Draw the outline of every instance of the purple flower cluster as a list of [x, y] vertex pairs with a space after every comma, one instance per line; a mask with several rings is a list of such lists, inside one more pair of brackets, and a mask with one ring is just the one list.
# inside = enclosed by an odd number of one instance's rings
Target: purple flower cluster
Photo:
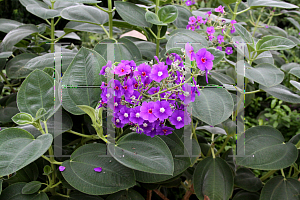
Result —
[[195, 0], [186, 0], [185, 2], [186, 6], [190, 6], [195, 4]]
[[201, 16], [197, 16], [197, 19], [195, 16], [191, 16], [189, 19], [188, 25], [187, 25], [186, 29], [194, 31], [196, 29], [200, 29], [200, 25], [203, 24], [203, 25], [206, 24], [206, 23], [208, 19], [207, 17], [204, 21], [203, 18]]
[[177, 129], [181, 128], [185, 125], [189, 124], [191, 120], [190, 115], [184, 108], [185, 105], [195, 100], [195, 94], [201, 95], [196, 86], [192, 86], [184, 82], [184, 67], [182, 57], [172, 52], [167, 58], [166, 63], [160, 62], [156, 56], [157, 64], [152, 65], [144, 62], [137, 67], [134, 61], [123, 60], [113, 69], [110, 61], [100, 70], [105, 72], [104, 74], [100, 72], [101, 75], [105, 75], [109, 72], [119, 76], [119, 80], [115, 79], [108, 82], [108, 84], [103, 82], [101, 86], [102, 91], [101, 95], [101, 99], [99, 107], [110, 107], [114, 112], [112, 120], [116, 127], [122, 128], [126, 125], [130, 125], [132, 130], [153, 137], [156, 135], [166, 135], [171, 134], [174, 129], [165, 125], [168, 120]]

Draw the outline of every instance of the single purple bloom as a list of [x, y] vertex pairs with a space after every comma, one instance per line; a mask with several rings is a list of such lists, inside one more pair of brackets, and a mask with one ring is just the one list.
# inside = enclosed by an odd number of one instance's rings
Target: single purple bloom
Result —
[[205, 14], [208, 15], [210, 16], [212, 13], [212, 11], [209, 11]]
[[222, 47], [221, 46], [218, 46], [215, 48], [219, 50], [222, 51]]
[[231, 22], [230, 22], [232, 26], [236, 23], [237, 23], [236, 20], [231, 20]]
[[66, 167], [62, 166], [59, 166], [59, 171], [61, 171], [61, 172], [65, 170]]
[[117, 128], [123, 128], [124, 126], [124, 125], [121, 121], [121, 120], [118, 116], [114, 116], [112, 119], [112, 120]]
[[140, 64], [137, 68], [138, 70], [139, 71], [135, 71], [135, 76], [141, 76], [141, 80], [145, 80], [145, 78], [149, 76], [151, 72], [151, 67], [145, 63]]
[[140, 126], [143, 130], [144, 133], [146, 134], [146, 133], [151, 131], [153, 127], [153, 123], [151, 123], [147, 120], [144, 120], [142, 124]]
[[186, 55], [190, 58], [191, 61], [194, 61], [195, 60], [195, 56], [197, 55], [195, 55], [193, 47], [188, 43], [186, 43], [185, 48]]
[[197, 20], [196, 20], [195, 16], [191, 16], [190, 18], [189, 16], [189, 20], [188, 24], [192, 25], [196, 23]]
[[195, 26], [188, 24], [186, 28], [186, 29], [194, 31], [195, 30]]
[[207, 34], [211, 35], [215, 33], [214, 27], [212, 26], [206, 28], [208, 29], [206, 30]]
[[300, 36], [300, 31], [299, 34]]
[[231, 35], [232, 34], [236, 32], [234, 31], [236, 31], [234, 26], [232, 26], [230, 30]]
[[226, 47], [225, 53], [228, 55], [232, 54], [233, 52], [232, 47]]
[[[149, 77], [145, 77], [147, 78], [143, 81], [141, 81], [143, 84], [145, 88], [152, 82], [152, 79]], [[151, 75], [151, 74], [150, 73], [150, 75]]]
[[201, 16], [197, 16], [197, 21], [199, 24], [203, 24], [204, 22]]
[[115, 68], [114, 73], [120, 76], [123, 76], [130, 73], [131, 71], [131, 67], [128, 65], [123, 64], [125, 63], [119, 63], [119, 65]]
[[190, 93], [186, 96], [181, 93], [178, 94], [178, 98], [182, 100], [184, 103], [185, 104], [189, 104], [190, 102], [194, 102], [195, 100], [195, 95], [197, 91], [199, 97], [200, 93], [197, 88], [198, 87], [192, 87], [192, 86], [188, 84], [184, 84], [182, 87], [183, 91]]
[[205, 25], [208, 20], [208, 18], [206, 18], [204, 22]]
[[225, 29], [222, 29], [221, 31], [223, 35], [225, 30]]
[[156, 117], [159, 118], [160, 121], [162, 121], [168, 118], [172, 113], [172, 109], [170, 107], [169, 102], [165, 101], [156, 101], [155, 103], [153, 112]]
[[196, 54], [196, 62], [199, 69], [203, 71], [207, 70], [211, 70], [212, 69], [214, 57], [210, 52], [205, 49], [207, 48], [203, 48], [199, 50]]
[[123, 93], [125, 96], [129, 96], [133, 94], [134, 90], [133, 87], [133, 83], [132, 79], [128, 79], [126, 82], [125, 80], [122, 88], [123, 92]]
[[211, 42], [215, 37], [216, 36], [210, 35], [208, 37]]
[[200, 26], [198, 24], [195, 28], [199, 30], [200, 28]]
[[131, 109], [130, 116], [129, 120], [134, 123], [141, 125], [144, 121], [144, 120], [140, 115], [140, 110], [141, 106], [137, 106], [137, 107]]
[[147, 92], [152, 95], [153, 94], [157, 93], [160, 89], [159, 85], [158, 87], [153, 87]]
[[169, 77], [168, 70], [168, 66], [166, 65], [162, 62], [159, 63], [154, 65], [153, 65], [150, 76], [150, 78], [157, 82], [159, 82], [164, 79], [168, 77]]
[[176, 129], [180, 129], [181, 128], [185, 126], [183, 125], [187, 125], [190, 123], [187, 123], [191, 120], [188, 115], [185, 115], [187, 116], [185, 117], [190, 119], [185, 119], [184, 113], [186, 113], [182, 110], [175, 110], [169, 119], [171, 123], [175, 126]]
[[188, 0], [184, 3], [186, 3], [186, 6], [191, 6], [192, 4], [193, 3], [189, 0]]
[[[114, 82], [114, 92], [116, 97], [120, 98], [123, 94], [122, 86], [120, 82], [120, 81], [115, 79]], [[110, 82], [111, 84], [109, 85], [112, 85], [112, 79]]]
[[140, 92], [136, 91], [134, 91], [131, 95], [127, 96], [125, 96], [125, 101], [126, 101], [131, 104], [135, 104], [139, 102], [141, 100], [142, 96]]
[[107, 67], [110, 68], [112, 67], [112, 62], [109, 60], [105, 66], [104, 65], [100, 71], [99, 75], [105, 75], [105, 71]]
[[264, 27], [269, 28], [269, 26], [267, 25]]
[[224, 36], [220, 35], [219, 36], [218, 34], [217, 39], [220, 45], [223, 41], [224, 43]]
[[145, 102], [145, 100], [142, 104], [142, 105], [140, 109], [140, 115], [144, 120], [148, 120], [150, 122], [154, 122], [157, 118], [157, 116], [156, 118], [153, 112], [154, 108], [154, 102]]
[[221, 5], [217, 8], [215, 8], [215, 12], [219, 12], [224, 13], [224, 10], [225, 6], [221, 6]]
[[100, 167], [98, 167], [93, 169], [95, 170], [93, 171], [98, 172], [102, 172], [102, 168]]
[[119, 117], [120, 119], [123, 124], [126, 124], [130, 122], [129, 117], [130, 119], [130, 111], [131, 109], [125, 106], [120, 110]]
[[160, 135], [167, 135], [172, 134], [172, 132], [174, 129], [170, 127], [166, 126], [159, 126], [157, 129], [157, 134]]
[[171, 75], [175, 77], [173, 78], [177, 78], [173, 81], [177, 84], [180, 84], [184, 78], [182, 74], [178, 71], [176, 71], [176, 76], [175, 74]]

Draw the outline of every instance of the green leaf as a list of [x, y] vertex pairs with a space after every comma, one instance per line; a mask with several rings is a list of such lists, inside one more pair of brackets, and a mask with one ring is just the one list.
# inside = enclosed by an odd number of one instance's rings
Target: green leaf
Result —
[[[87, 144], [79, 148], [71, 155], [71, 159], [63, 162], [62, 166], [67, 168], [61, 173], [65, 179], [71, 186], [80, 191], [87, 194], [96, 195], [100, 195], [109, 194], [132, 187], [136, 184], [134, 179], [134, 175], [133, 170], [126, 167], [120, 164], [106, 153], [106, 144], [93, 143], [95, 144]], [[93, 168], [102, 167], [102, 172], [95, 172]]]
[[15, 115], [12, 118], [12, 119], [16, 124], [21, 125], [32, 124], [34, 121], [34, 119], [30, 114], [26, 113], [19, 113]]
[[234, 25], [235, 29], [237, 33], [241, 36], [246, 43], [251, 43], [252, 47], [254, 44], [254, 40], [250, 33], [241, 25], [237, 23], [235, 24]]
[[[105, 33], [101, 26], [93, 24], [79, 22], [71, 21], [69, 22], [68, 22], [64, 28], [64, 31], [68, 33], [68, 32], [81, 31], [95, 33], [101, 34], [105, 34]], [[121, 33], [123, 32], [119, 29], [115, 27], [113, 27], [113, 33]], [[109, 27], [108, 26], [104, 26], [104, 28], [108, 31], [109, 31]], [[113, 23], [114, 26], [117, 24]]]
[[171, 152], [165, 142], [161, 138], [157, 137], [152, 138], [144, 134], [132, 133], [126, 135], [119, 139], [115, 146], [113, 143], [108, 144], [108, 149], [110, 153], [118, 162], [127, 167], [137, 170], [145, 172], [160, 174], [173, 175], [174, 169], [174, 164]]
[[185, 44], [189, 42], [191, 43], [195, 43], [191, 46], [193, 46], [195, 52], [196, 52], [202, 48], [208, 46], [207, 40], [201, 35], [195, 32], [190, 30], [178, 29], [172, 32], [171, 33], [172, 36], [171, 36], [166, 45], [166, 49], [167, 51], [172, 48], [176, 47], [185, 48]]
[[251, 9], [253, 9], [259, 7], [270, 7], [285, 8], [287, 9], [298, 8], [298, 6], [288, 3], [282, 1], [268, 0], [248, 0], [248, 4]]
[[35, 4], [31, 4], [27, 6], [26, 7], [27, 11], [28, 11], [34, 15], [35, 15], [43, 19], [47, 19], [56, 17], [60, 16], [60, 12], [58, 10], [50, 9], [46, 6], [47, 7], [43, 7]]
[[43, 171], [44, 171], [43, 175], [48, 175], [52, 173], [53, 172], [50, 166], [49, 165], [45, 165], [47, 166], [44, 166]]
[[176, 48], [172, 48], [167, 51], [166, 51], [165, 55], [167, 55], [167, 52], [168, 54], [175, 53], [179, 55], [184, 55], [183, 52], [182, 52], [180, 47], [174, 47]]
[[233, 191], [234, 183], [234, 178], [231, 170], [228, 164], [222, 159], [218, 157], [214, 158], [208, 157], [198, 163], [194, 172], [193, 179], [194, 188], [196, 195], [200, 200], [205, 200], [204, 195], [213, 200], [218, 199], [229, 199]]
[[289, 72], [291, 74], [297, 77], [298, 78], [300, 78], [300, 67], [294, 67], [296, 68], [292, 68]]
[[[270, 87], [275, 86], [279, 84], [283, 81], [284, 77], [284, 73], [275, 66], [271, 64], [267, 63], [263, 63], [255, 66], [255, 68], [251, 67], [248, 63], [245, 62], [245, 66], [246, 66], [245, 70], [245, 77], [254, 81], [258, 83], [267, 87]], [[244, 75], [244, 74], [240, 74], [240, 75]]]
[[79, 3], [91, 3], [92, 4], [96, 3], [100, 3], [103, 1], [91, 0], [56, 0], [56, 2], [67, 1], [65, 2]]
[[[62, 106], [69, 112], [75, 115], [79, 115], [84, 114], [84, 111], [77, 107], [77, 105], [87, 105], [93, 107], [95, 107], [99, 100], [100, 92], [101, 92], [100, 88], [86, 88], [88, 87], [80, 88], [70, 88], [70, 86], [76, 87], [78, 86], [82, 86], [101, 85], [102, 81], [104, 81], [104, 76], [98, 74], [103, 66], [106, 65], [106, 61], [95, 51], [82, 47], [76, 55], [66, 71], [62, 79]], [[82, 98], [77, 98], [80, 96]]]
[[120, 191], [114, 194], [109, 195], [106, 199], [107, 200], [117, 200], [115, 199], [122, 200], [144, 200], [144, 198], [141, 194], [136, 191], [132, 189], [128, 189], [130, 190], [126, 190]]
[[7, 33], [23, 24], [24, 23], [21, 23], [17, 21], [9, 19], [0, 18], [0, 31], [6, 33]]
[[22, 188], [22, 194], [34, 194], [34, 193], [38, 192], [38, 191], [41, 187], [41, 182], [37, 181], [33, 181], [28, 183]]
[[258, 193], [254, 193], [245, 191], [242, 190], [242, 191], [237, 192], [233, 198], [232, 200], [259, 200], [259, 195]]
[[[172, 155], [174, 162], [174, 171], [173, 176], [171, 175], [166, 175], [149, 173], [142, 171], [135, 171], [136, 180], [140, 182], [147, 183], [153, 183], [160, 182], [173, 178], [177, 176], [183, 172], [190, 166], [191, 162], [189, 158], [189, 156], [185, 157], [179, 157], [179, 155], [183, 155], [188, 154], [187, 150], [184, 148], [184, 144], [183, 143], [177, 135], [176, 133], [175, 133], [164, 136], [159, 136], [168, 146], [172, 154]], [[192, 152], [196, 155], [200, 154], [200, 152], [194, 152], [196, 151]]]
[[212, 54], [214, 55], [213, 65], [215, 65], [219, 63], [224, 57], [225, 56], [225, 52], [223, 51], [221, 51], [215, 48], [208, 48], [207, 51], [208, 51]]
[[20, 183], [16, 183], [9, 186], [4, 190], [3, 191], [0, 197], [0, 200], [49, 200], [49, 199], [46, 193], [42, 192], [38, 194], [22, 194], [22, 190], [26, 183], [22, 182], [18, 182]]
[[[115, 62], [121, 62], [121, 60], [132, 60], [136, 61], [142, 59], [141, 53], [137, 46], [131, 41], [127, 39], [123, 38], [120, 38], [116, 44], [114, 46]], [[103, 40], [95, 46], [94, 50], [104, 57], [107, 57], [107, 44], [101, 44], [104, 43], [115, 43], [115, 41], [114, 40], [106, 39], [104, 40]]]
[[167, 24], [161, 21], [160, 20], [156, 14], [150, 11], [148, 11], [145, 13], [145, 17], [146, 21], [152, 24], [161, 25], [167, 25]]
[[16, 44], [24, 38], [34, 33], [35, 33], [39, 32], [38, 28], [34, 25], [31, 24], [27, 25], [21, 25], [18, 27], [9, 32], [3, 39], [1, 45], [1, 47], [4, 49], [1, 51], [11, 51], [14, 45]]
[[260, 89], [264, 90], [264, 91], [273, 96], [277, 98], [286, 102], [295, 103], [300, 103], [300, 96], [291, 91], [291, 90], [283, 85], [277, 85], [272, 87], [266, 88], [265, 86], [261, 85], [260, 84]]
[[6, 51], [8, 52], [4, 52], [0, 53], [0, 59], [4, 59], [5, 62], [6, 60], [6, 58], [10, 57], [12, 55], [12, 51]]
[[210, 71], [211, 77], [216, 80], [219, 81], [221, 85], [226, 84], [233, 84], [231, 85], [235, 84], [235, 81], [229, 76], [223, 73], [215, 71]]
[[138, 41], [133, 43], [137, 46], [140, 51], [142, 55], [143, 56], [150, 60], [152, 60], [156, 54], [156, 44], [152, 43], [153, 42], [143, 41]]
[[43, 155], [47, 151], [51, 144], [53, 139], [52, 135], [48, 134], [42, 135], [35, 139], [30, 133], [24, 130], [17, 128], [8, 128], [0, 131], [0, 153], [1, 157], [0, 162], [0, 176], [7, 175], [17, 171], [22, 168], [34, 161]]
[[300, 24], [297, 22], [299, 21], [297, 21], [293, 18], [288, 17], [288, 18], [285, 19], [289, 20], [298, 30], [299, 32], [300, 30]]
[[216, 125], [226, 120], [232, 113], [234, 105], [232, 98], [230, 94], [226, 89], [222, 88], [206, 88], [200, 90], [200, 96], [196, 95], [195, 100], [192, 104], [192, 115], [200, 120], [201, 120], [212, 126]]
[[235, 185], [243, 189], [251, 192], [255, 192], [261, 189], [262, 187], [262, 182], [259, 178], [255, 177], [255, 175], [250, 169], [244, 168], [239, 168], [236, 172], [236, 176], [234, 177], [234, 181]]
[[200, 126], [202, 127], [197, 127], [196, 130], [205, 130], [211, 133], [212, 134], [220, 134], [227, 135], [226, 131], [223, 129], [218, 127], [204, 126]]
[[300, 67], [300, 64], [296, 63], [289, 63], [282, 65], [281, 68], [283, 71], [288, 72], [292, 69], [296, 67]]
[[12, 79], [22, 78], [26, 78], [27, 76], [31, 71], [29, 71], [25, 68], [24, 70], [24, 66], [25, 66], [27, 62], [36, 57], [36, 55], [35, 54], [27, 53], [23, 53], [18, 55], [13, 58], [6, 64], [6, 68], [7, 76]]
[[280, 36], [265, 36], [257, 42], [256, 46], [256, 50], [259, 52], [270, 50], [284, 50], [292, 48], [295, 46], [295, 43], [288, 39]]
[[96, 123], [95, 109], [89, 106], [83, 105], [78, 105], [76, 106], [85, 112], [85, 113], [89, 115], [93, 123]]
[[[44, 72], [40, 70], [35, 70], [28, 76], [22, 84], [19, 91], [17, 95], [17, 101], [18, 107], [21, 112], [28, 113], [35, 117], [37, 112], [40, 108], [44, 108], [46, 110], [47, 114], [42, 117], [44, 121], [50, 118], [58, 108], [57, 104], [54, 111], [54, 91], [53, 93], [54, 87], [54, 79]], [[58, 102], [60, 101], [55, 101]]]
[[189, 17], [193, 16], [193, 15], [189, 10], [182, 6], [178, 5], [173, 5], [177, 8], [178, 12], [178, 15], [176, 19], [173, 23], [177, 28], [181, 28], [185, 29], [188, 24], [189, 20]]
[[158, 14], [159, 20], [163, 22], [163, 23], [167, 23], [167, 24], [171, 23], [175, 21], [178, 15], [178, 11], [176, 7], [172, 5], [168, 5], [163, 7], [158, 10]]
[[104, 23], [108, 22], [108, 14], [105, 12], [93, 6], [78, 5], [74, 6], [68, 7], [62, 10], [61, 13], [62, 18], [69, 20], [80, 22], [85, 22], [95, 24], [99, 24], [103, 25]]
[[124, 21], [125, 21], [130, 24], [141, 27], [147, 27], [151, 28], [151, 24], [150, 23], [146, 21], [145, 16], [146, 11], [132, 3], [126, 2], [117, 1], [113, 3], [115, 3], [116, 9], [118, 13]]
[[0, 179], [0, 196], [2, 192], [2, 189], [3, 179]]
[[260, 200], [282, 200], [299, 199], [300, 189], [300, 182], [295, 179], [291, 178], [285, 178], [281, 176], [276, 176], [268, 181], [263, 188], [261, 192]]
[[54, 196], [50, 197], [50, 200], [105, 200], [99, 196], [89, 195], [76, 191], [75, 192], [71, 192], [68, 198], [60, 196]]
[[290, 80], [290, 83], [300, 91], [300, 83], [292, 80]]
[[244, 142], [245, 149], [241, 144], [241, 147], [237, 149], [237, 155], [245, 155], [245, 157], [236, 157], [236, 163], [239, 165], [255, 169], [266, 170], [275, 170], [285, 168], [291, 165], [296, 160], [298, 155], [297, 148], [291, 142], [284, 143], [284, 138], [278, 130], [273, 128], [269, 126], [259, 126], [248, 129], [245, 133], [245, 139], [241, 139], [236, 142]]
[[33, 162], [23, 168], [17, 171], [16, 174], [7, 180], [8, 183], [11, 184], [19, 182], [28, 182], [37, 180], [39, 174], [39, 170], [35, 162]]

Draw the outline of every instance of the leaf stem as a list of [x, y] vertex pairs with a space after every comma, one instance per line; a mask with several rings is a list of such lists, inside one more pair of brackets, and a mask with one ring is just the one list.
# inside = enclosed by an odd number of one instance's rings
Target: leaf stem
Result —
[[161, 29], [162, 27], [158, 25], [157, 27], [157, 31], [156, 44], [156, 56], [159, 57], [159, 52], [160, 48], [159, 50], [160, 44], [160, 35]]
[[277, 170], [271, 170], [269, 171], [259, 179], [262, 181], [264, 181], [265, 180], [275, 173]]
[[97, 135], [88, 135], [82, 134], [71, 130], [67, 130], [69, 131], [65, 131], [82, 137], [91, 138], [97, 138], [95, 137], [99, 138], [98, 137]]
[[260, 20], [262, 13], [263, 15], [264, 6], [261, 10], [260, 14], [255, 24], [255, 26], [254, 30], [252, 34], [253, 37], [255, 33], [259, 24], [259, 20]]
[[230, 137], [228, 134], [227, 136], [224, 143], [222, 144], [221, 148], [217, 151], [215, 155], [217, 156], [218, 155], [222, 152], [228, 142], [230, 138]]
[[[235, 14], [237, 15], [241, 14], [251, 9], [250, 7], [237, 13]], [[229, 7], [229, 6], [228, 5], [228, 7]]]
[[14, 89], [6, 77], [3, 73], [4, 72], [0, 71], [0, 74], [3, 79], [7, 84], [10, 88], [12, 93], [16, 92], [15, 91]]
[[51, 39], [47, 37], [43, 36], [45, 35], [39, 34], [37, 35], [49, 41], [51, 41]]
[[[54, 36], [55, 29], [54, 18], [51, 18], [51, 48], [50, 46], [51, 53], [54, 53], [54, 49], [55, 35]], [[54, 9], [54, 2], [51, 1], [51, 9]]]
[[253, 94], [259, 92], [264, 92], [260, 89], [258, 90], [257, 90], [249, 92], [245, 92], [245, 94]]
[[108, 0], [108, 8], [109, 22], [109, 38], [112, 39], [113, 39], [113, 22], [112, 18], [113, 20], [112, 11], [112, 1], [110, 0]]

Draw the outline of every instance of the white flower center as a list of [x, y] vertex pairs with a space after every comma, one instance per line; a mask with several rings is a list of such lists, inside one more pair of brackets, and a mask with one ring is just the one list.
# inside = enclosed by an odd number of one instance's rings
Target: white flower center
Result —
[[110, 96], [110, 94], [106, 94], [106, 97], [109, 98]]
[[135, 117], [136, 116], [138, 119], [140, 117], [140, 113], [136, 113]]
[[118, 103], [116, 102], [115, 101], [114, 106], [118, 106]]
[[143, 126], [145, 127], [149, 126], [145, 123], [143, 123]]
[[165, 109], [164, 108], [160, 108], [160, 112], [163, 113], [165, 112]]
[[126, 117], [128, 117], [128, 113], [124, 113], [124, 117], [128, 118]]
[[159, 71], [158, 74], [159, 77], [163, 75], [163, 72]]
[[177, 117], [177, 121], [181, 121], [183, 119], [180, 117], [181, 116]]
[[121, 121], [118, 119], [116, 119], [116, 122], [119, 123]]

